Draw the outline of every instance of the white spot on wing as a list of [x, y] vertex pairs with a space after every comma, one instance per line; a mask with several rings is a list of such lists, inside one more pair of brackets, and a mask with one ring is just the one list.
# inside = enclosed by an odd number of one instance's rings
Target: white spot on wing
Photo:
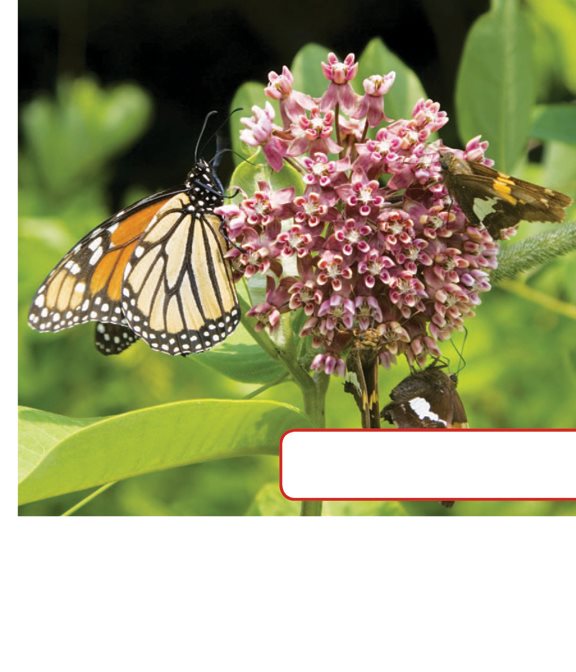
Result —
[[421, 397], [416, 397], [408, 401], [410, 407], [421, 420], [429, 420], [439, 422], [447, 427], [447, 423], [431, 410], [430, 403], [425, 399]]
[[88, 263], [92, 266], [96, 264], [102, 255], [103, 253], [103, 249], [102, 247], [98, 247], [94, 252], [90, 258]]
[[495, 207], [499, 199], [495, 197], [489, 198], [478, 198], [478, 197], [474, 199], [473, 206], [473, 211], [480, 221], [483, 222], [486, 217], [491, 214], [495, 212]]

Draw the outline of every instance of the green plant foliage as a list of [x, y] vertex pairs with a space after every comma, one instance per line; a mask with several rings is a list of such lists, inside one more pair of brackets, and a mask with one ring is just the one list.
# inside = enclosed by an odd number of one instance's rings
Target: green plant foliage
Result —
[[526, 19], [518, 0], [497, 0], [492, 3], [492, 9], [476, 21], [467, 37], [459, 70], [456, 88], [456, 107], [459, 134], [463, 142], [479, 134], [490, 142], [489, 156], [494, 159], [499, 169], [511, 173], [526, 148], [531, 121], [532, 107], [535, 101], [530, 33]]
[[261, 385], [271, 383], [277, 380], [286, 373], [286, 369], [278, 361], [273, 359], [256, 344], [230, 344], [224, 343], [219, 348], [202, 354], [198, 361], [202, 364], [218, 371], [236, 381]]
[[553, 104], [537, 106], [534, 111], [531, 129], [530, 133], [531, 137], [543, 140], [555, 141], [572, 144], [576, 144], [576, 104]]
[[230, 180], [230, 184], [232, 188], [238, 187], [246, 193], [252, 193], [258, 189], [258, 182], [264, 180], [269, 182], [276, 189], [293, 187], [297, 195], [303, 193], [304, 189], [304, 183], [302, 177], [298, 171], [288, 164], [284, 165], [281, 170], [277, 172], [271, 169], [268, 164], [262, 163], [263, 157], [263, 153], [260, 151], [250, 157], [248, 161], [244, 161], [236, 167]]
[[163, 405], [95, 421], [80, 421], [75, 425], [70, 419], [23, 408], [20, 413], [20, 450], [23, 454], [19, 493], [20, 504], [100, 485], [138, 475], [209, 460], [275, 453], [282, 433], [292, 428], [305, 426], [310, 423], [296, 408], [276, 402], [260, 401], [199, 400]]
[[499, 257], [498, 267], [491, 275], [493, 282], [506, 278], [513, 278], [521, 273], [549, 262], [562, 254], [566, 254], [576, 249], [576, 223], [563, 225], [549, 231], [544, 231], [517, 243], [511, 243], [504, 247]]
[[419, 99], [428, 97], [417, 75], [399, 58], [387, 48], [380, 38], [375, 38], [369, 42], [359, 58], [359, 65], [358, 76], [356, 81], [358, 92], [362, 93], [361, 84], [364, 79], [374, 74], [385, 74], [392, 70], [396, 72], [396, 78], [393, 86], [385, 98], [385, 112], [392, 119], [409, 118], [414, 106]]
[[262, 516], [295, 516], [299, 515], [300, 507], [299, 503], [288, 500], [283, 497], [280, 491], [277, 483], [267, 483], [257, 492], [245, 515]]
[[539, 90], [542, 96], [551, 93], [561, 85], [573, 93], [576, 93], [576, 41], [574, 37], [576, 33], [576, 3], [572, 0], [548, 0], [544, 3], [540, 0], [526, 0], [527, 14], [530, 21], [533, 36], [532, 43], [535, 49]]
[[327, 81], [320, 66], [321, 62], [325, 62], [328, 55], [332, 49], [313, 43], [304, 46], [295, 56], [291, 65], [291, 71], [294, 77], [294, 88], [298, 90], [303, 91], [315, 97], [321, 96], [327, 87]]
[[56, 99], [39, 98], [30, 103], [24, 110], [22, 116], [22, 127], [28, 151], [32, 159], [37, 182], [54, 195], [66, 194], [70, 189], [97, 177], [106, 162], [130, 145], [147, 128], [151, 115], [151, 103], [147, 94], [138, 87], [128, 84], [120, 85], [108, 90], [102, 89], [91, 79], [79, 79], [74, 81], [64, 81], [58, 87]]

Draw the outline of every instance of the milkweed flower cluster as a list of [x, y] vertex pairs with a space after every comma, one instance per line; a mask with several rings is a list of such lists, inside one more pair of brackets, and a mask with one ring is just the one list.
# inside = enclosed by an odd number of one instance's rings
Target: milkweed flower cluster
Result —
[[[301, 172], [305, 189], [298, 195], [293, 188], [274, 189], [268, 181], [260, 181], [254, 193], [246, 194], [239, 203], [218, 208], [235, 246], [228, 252], [236, 277], [267, 276], [266, 300], [249, 311], [260, 329], [277, 330], [283, 313], [302, 310], [307, 318], [301, 331], [318, 351], [311, 364], [312, 369], [344, 375], [346, 354], [353, 348], [373, 347], [384, 366], [390, 366], [401, 354], [411, 363], [423, 364], [428, 356], [439, 356], [438, 342], [449, 338], [480, 303], [479, 294], [490, 289], [488, 271], [496, 267], [497, 246], [483, 226], [471, 226], [443, 185], [439, 154], [444, 145], [430, 137], [449, 121], [437, 102], [418, 100], [409, 119], [390, 120], [385, 113], [385, 97], [395, 81], [395, 72], [364, 78], [362, 96], [351, 85], [359, 67], [351, 53], [341, 62], [331, 53], [321, 67], [327, 81], [327, 90], [318, 99], [294, 89], [292, 72], [285, 66], [280, 74], [271, 71], [265, 95], [279, 104], [279, 119], [269, 101], [264, 108], [253, 106], [251, 118], [242, 119], [241, 139], [249, 146], [261, 147], [269, 166], [277, 172], [287, 163]], [[483, 156], [488, 144], [474, 137], [463, 150], [452, 150], [461, 158], [489, 163]]]

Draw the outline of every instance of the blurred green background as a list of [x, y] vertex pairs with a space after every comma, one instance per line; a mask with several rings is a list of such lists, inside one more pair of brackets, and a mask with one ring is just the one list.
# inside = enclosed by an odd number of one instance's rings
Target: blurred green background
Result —
[[[343, 3], [334, 3], [333, 19], [290, 32], [277, 42], [271, 24], [255, 17], [263, 3], [166, 3], [133, 14], [134, 3], [62, 2], [21, 3], [21, 124], [19, 254], [19, 363], [21, 404], [74, 417], [105, 416], [172, 401], [200, 398], [241, 399], [256, 387], [236, 382], [204, 364], [201, 356], [184, 359], [158, 355], [139, 342], [119, 357], [105, 358], [94, 349], [93, 323], [52, 335], [40, 335], [26, 327], [26, 315], [33, 294], [49, 270], [78, 239], [115, 210], [147, 194], [181, 181], [191, 161], [200, 120], [211, 107], [227, 108], [237, 86], [250, 77], [263, 81], [269, 69], [279, 70], [310, 39], [332, 48], [360, 53], [371, 37], [380, 36], [414, 69], [430, 96], [438, 100], [457, 122], [454, 95], [463, 46], [476, 17], [489, 8], [487, 2], [366, 2], [375, 12], [371, 23], [362, 8], [357, 22], [349, 17]], [[576, 427], [576, 254], [571, 254], [485, 294], [477, 317], [470, 322], [459, 386], [472, 427]], [[284, 501], [278, 493], [275, 457], [227, 460], [160, 472], [119, 483], [81, 509], [77, 515], [292, 515], [298, 505]], [[576, 89], [576, 4], [571, 0], [535, 1], [522, 3], [523, 18], [532, 32], [536, 103], [572, 103]], [[468, 503], [447, 510], [434, 503], [328, 503], [326, 515], [485, 515], [574, 514], [576, 505], [569, 503]], [[569, 128], [561, 135], [557, 127], [546, 143], [534, 138], [513, 173], [576, 196], [576, 138]], [[328, 393], [327, 427], [359, 427], [358, 412], [337, 378]], [[88, 493], [76, 493], [20, 507], [21, 515], [59, 515]], [[259, 396], [302, 406], [298, 389], [291, 383], [283, 383]], [[409, 372], [403, 364], [381, 375], [381, 400]], [[457, 123], [451, 123], [444, 141], [457, 146]], [[252, 341], [241, 327], [229, 340], [232, 344]], [[542, 229], [538, 224], [524, 225], [516, 241]], [[457, 358], [449, 343], [444, 351], [454, 362]], [[201, 54], [205, 44], [216, 65]], [[227, 41], [236, 26], [233, 51]], [[400, 44], [402, 30], [411, 37]], [[479, 89], [491, 82], [477, 81]]]

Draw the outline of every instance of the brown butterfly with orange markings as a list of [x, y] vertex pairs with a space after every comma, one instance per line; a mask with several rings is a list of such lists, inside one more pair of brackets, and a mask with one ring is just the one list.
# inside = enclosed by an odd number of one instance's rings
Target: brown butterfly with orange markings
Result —
[[494, 239], [499, 239], [502, 231], [518, 225], [520, 221], [561, 222], [565, 216], [565, 210], [573, 200], [563, 193], [512, 177], [489, 167], [479, 162], [460, 159], [450, 152], [441, 151], [440, 158], [444, 182], [449, 192], [472, 224], [483, 224]]

